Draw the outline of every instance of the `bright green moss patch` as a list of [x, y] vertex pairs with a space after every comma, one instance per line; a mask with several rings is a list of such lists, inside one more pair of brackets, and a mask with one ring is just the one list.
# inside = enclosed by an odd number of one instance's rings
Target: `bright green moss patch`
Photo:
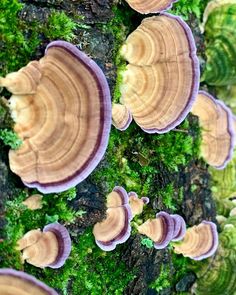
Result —
[[151, 283], [150, 287], [156, 291], [159, 292], [166, 288], [170, 287], [171, 285], [171, 278], [170, 269], [169, 267], [162, 264], [161, 268], [161, 272], [160, 273], [156, 280], [152, 283]]
[[[186, 166], [193, 157], [198, 157], [199, 152], [200, 132], [196, 122], [190, 125], [187, 119], [178, 128], [179, 130], [160, 135], [154, 134], [148, 134], [144, 132], [134, 123], [124, 132], [119, 131], [114, 128], [112, 130], [106, 155], [106, 164], [99, 168], [93, 175], [95, 182], [102, 182], [108, 184], [107, 192], [111, 191], [115, 185], [120, 185], [125, 187], [129, 191], [135, 191], [140, 195], [150, 197], [151, 192], [151, 188], [155, 187], [156, 191], [154, 197], [158, 196], [158, 188], [156, 185], [158, 178], [163, 172], [170, 173], [176, 173], [180, 167]], [[163, 194], [167, 207], [174, 207], [169, 198], [173, 190], [169, 186]], [[180, 200], [183, 196], [183, 190], [180, 194]]]
[[11, 130], [7, 129], [1, 129], [0, 132], [0, 138], [4, 143], [6, 145], [10, 146], [13, 150], [17, 149], [21, 146], [22, 142], [22, 141], [18, 136], [16, 133]]
[[1, 75], [3, 76], [10, 72], [16, 71], [17, 70], [28, 63], [34, 56], [36, 49], [42, 41], [42, 37], [43, 37], [49, 40], [60, 39], [71, 41], [74, 37], [74, 31], [77, 25], [74, 21], [67, 16], [64, 12], [60, 12], [53, 10], [44, 24], [36, 20], [27, 23], [19, 18], [18, 16], [24, 5], [15, 0], [1, 0], [0, 7], [0, 42], [2, 45], [0, 53], [1, 67]]

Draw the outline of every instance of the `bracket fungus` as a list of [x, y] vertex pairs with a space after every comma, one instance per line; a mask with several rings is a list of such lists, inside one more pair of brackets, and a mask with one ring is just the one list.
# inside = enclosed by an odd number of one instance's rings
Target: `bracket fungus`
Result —
[[132, 8], [138, 12], [142, 14], [155, 13], [160, 12], [164, 10], [170, 9], [172, 7], [172, 3], [173, 3], [179, 0], [126, 0], [126, 1], [130, 6]]
[[194, 226], [188, 229], [187, 230], [183, 240], [181, 242], [174, 244], [174, 251], [178, 254], [182, 254], [186, 257], [189, 257], [195, 260], [201, 260], [207, 258], [211, 256], [216, 252], [218, 245], [218, 235], [216, 226], [213, 222], [204, 221], [197, 226]]
[[199, 122], [202, 129], [202, 140], [201, 151], [203, 156], [207, 163], [217, 169], [223, 169], [231, 159], [233, 155], [234, 143], [234, 139], [233, 116], [231, 111], [222, 101], [214, 99], [211, 95], [203, 91], [199, 91], [196, 102], [194, 104], [191, 112], [195, 115], [199, 117]]
[[124, 188], [116, 186], [113, 190], [107, 197], [107, 204], [106, 219], [101, 222], [95, 224], [93, 229], [93, 233], [95, 237], [96, 244], [104, 251], [109, 251], [114, 250], [117, 244], [123, 243], [129, 238], [131, 230], [130, 222], [132, 218], [131, 208], [129, 204], [128, 195]]
[[195, 42], [190, 29], [186, 23], [179, 17], [163, 12], [160, 16], [156, 16], [144, 19], [139, 27], [129, 35], [125, 43], [121, 49], [121, 54], [129, 63], [126, 69], [123, 73], [123, 82], [121, 86], [121, 101], [130, 111], [136, 123], [145, 131], [149, 133], [165, 133], [174, 128], [182, 122], [190, 111], [197, 94], [199, 86], [199, 64], [196, 52]]
[[121, 104], [114, 104], [112, 107], [112, 124], [118, 129], [122, 131], [126, 130], [128, 128], [132, 121], [132, 116], [130, 112], [127, 107]]
[[149, 219], [141, 225], [138, 228], [139, 233], [143, 234], [150, 238], [150, 239], [154, 241], [154, 248], [158, 249], [162, 249], [166, 247], [172, 239], [174, 234], [174, 227], [175, 227], [173, 219], [168, 213], [162, 211], [158, 213], [157, 213], [155, 219]]
[[128, 194], [129, 200], [129, 204], [131, 208], [132, 216], [138, 215], [142, 213], [144, 205], [148, 204], [149, 202], [149, 198], [145, 197], [139, 198], [137, 194], [135, 192], [131, 192]]
[[43, 197], [43, 196], [39, 194], [36, 194], [32, 195], [26, 199], [22, 202], [28, 209], [33, 210], [41, 209], [43, 205], [42, 201]]
[[10, 99], [10, 107], [15, 123], [15, 130], [24, 143], [17, 151], [10, 150], [9, 157], [11, 170], [20, 176], [22, 180], [27, 186], [36, 188], [43, 193], [58, 192], [63, 191], [81, 182], [93, 171], [104, 155], [107, 146], [111, 123], [111, 102], [109, 88], [105, 77], [98, 65], [73, 45], [63, 41], [53, 41], [47, 47], [44, 57], [37, 61], [32, 62], [20, 71], [8, 75], [0, 80], [0, 86], [6, 86], [13, 94]]
[[181, 216], [177, 214], [174, 214], [169, 216], [173, 217], [172, 218], [174, 222], [174, 229], [173, 236], [171, 240], [174, 241], [178, 241], [182, 240], [186, 232], [186, 224], [184, 220]]
[[41, 282], [34, 277], [24, 272], [15, 270], [13, 269], [0, 269], [0, 294], [5, 295], [58, 295], [58, 293], [52, 289], [42, 282]]
[[18, 242], [17, 249], [23, 251], [22, 259], [33, 265], [37, 267], [42, 267], [59, 268], [63, 266], [70, 253], [71, 249], [71, 240], [68, 232], [66, 228], [58, 223], [53, 223], [44, 227], [43, 232], [39, 230], [32, 230], [25, 234]]

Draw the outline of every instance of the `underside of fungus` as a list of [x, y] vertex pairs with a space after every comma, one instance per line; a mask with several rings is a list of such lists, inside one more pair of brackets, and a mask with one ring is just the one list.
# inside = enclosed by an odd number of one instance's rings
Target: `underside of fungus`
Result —
[[192, 113], [197, 116], [198, 116], [200, 125], [202, 128], [202, 138], [201, 151], [204, 158], [208, 164], [218, 169], [223, 169], [231, 159], [233, 155], [234, 141], [234, 137], [233, 116], [231, 110], [222, 102], [213, 98], [213, 97], [204, 91], [200, 91], [197, 97], [197, 99], [193, 106]]
[[17, 245], [17, 249], [22, 251], [22, 259], [33, 265], [37, 267], [41, 267], [60, 268], [64, 264], [70, 253], [71, 249], [71, 240], [68, 232], [66, 228], [58, 223], [54, 223], [48, 225], [44, 227], [43, 232], [39, 230], [32, 230], [27, 233], [18, 241]]
[[58, 295], [58, 293], [49, 287], [32, 276], [27, 274], [24, 272], [18, 271], [11, 269], [0, 269], [0, 294], [5, 295]]
[[131, 7], [135, 10], [142, 14], [155, 13], [165, 10], [169, 9], [172, 7], [172, 3], [177, 1], [179, 0], [126, 0]]
[[185, 118], [189, 112], [196, 97], [199, 85], [199, 65], [196, 53], [195, 43], [190, 29], [186, 23], [179, 17], [164, 13], [159, 16], [156, 16], [144, 19], [139, 27], [129, 35], [125, 43], [121, 49], [121, 54], [129, 63], [123, 74], [123, 81], [121, 87], [121, 102], [130, 110], [133, 117], [137, 124], [145, 131], [149, 133], [165, 133], [179, 125]]
[[195, 260], [201, 260], [209, 257], [213, 255], [217, 249], [218, 245], [218, 235], [216, 226], [213, 222], [204, 221], [197, 226], [193, 226], [192, 228], [187, 229], [186, 233], [183, 240], [177, 244], [174, 244], [174, 251], [178, 254], [182, 254], [187, 257], [189, 257]]
[[132, 218], [132, 215], [130, 206], [128, 203], [128, 196], [126, 191], [121, 187], [116, 186], [113, 190], [107, 197], [107, 204], [106, 219], [96, 224], [93, 229], [93, 233], [97, 244], [101, 249], [105, 251], [109, 251], [114, 250], [117, 244], [123, 243], [129, 238], [131, 230], [130, 222]]
[[63, 191], [77, 184], [86, 178], [95, 168], [103, 156], [107, 146], [111, 123], [111, 105], [109, 89], [105, 76], [97, 64], [71, 44], [63, 41], [54, 41], [47, 46], [45, 56], [38, 61], [32, 62], [18, 72], [10, 74], [0, 80], [0, 85], [8, 88], [13, 94], [10, 100], [10, 106], [15, 125], [15, 130], [24, 143], [17, 151], [10, 150], [9, 157], [11, 170], [20, 176], [22, 180], [27, 186], [36, 188], [42, 192], [46, 193]]

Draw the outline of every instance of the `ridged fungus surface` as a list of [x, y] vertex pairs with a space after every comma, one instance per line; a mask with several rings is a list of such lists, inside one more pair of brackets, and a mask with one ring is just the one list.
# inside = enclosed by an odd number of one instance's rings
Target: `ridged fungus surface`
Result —
[[48, 45], [44, 57], [37, 61], [32, 62], [21, 70], [0, 79], [0, 85], [8, 88], [13, 94], [10, 100], [10, 106], [15, 124], [15, 131], [23, 140], [23, 144], [17, 151], [10, 150], [9, 157], [11, 170], [20, 176], [23, 181], [27, 186], [36, 188], [44, 193], [57, 192], [63, 191], [77, 184], [86, 178], [95, 168], [103, 156], [107, 146], [111, 123], [111, 105], [109, 89], [105, 76], [97, 64], [71, 44], [63, 41], [54, 41]]

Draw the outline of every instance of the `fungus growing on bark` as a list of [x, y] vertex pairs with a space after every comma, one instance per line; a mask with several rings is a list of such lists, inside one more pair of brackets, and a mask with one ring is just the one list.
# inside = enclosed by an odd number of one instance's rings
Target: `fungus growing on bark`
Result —
[[31, 264], [37, 267], [42, 267], [59, 268], [63, 266], [70, 253], [71, 249], [71, 240], [68, 232], [66, 228], [58, 223], [53, 223], [44, 227], [43, 232], [39, 230], [33, 230], [27, 233], [18, 241], [18, 245], [17, 249], [23, 251], [22, 258]]
[[190, 111], [193, 103], [196, 97], [199, 85], [199, 63], [196, 54], [195, 42], [190, 29], [186, 23], [179, 17], [164, 13], [159, 16], [152, 17], [144, 19], [139, 27], [129, 35], [125, 43], [121, 49], [121, 54], [129, 63], [123, 74], [123, 82], [121, 86], [121, 101], [130, 111], [137, 124], [145, 131], [149, 133], [164, 133], [174, 128], [182, 122]]
[[173, 217], [172, 218], [174, 222], [174, 229], [173, 236], [171, 240], [174, 241], [178, 241], [182, 240], [186, 232], [186, 224], [184, 220], [181, 216], [177, 214], [174, 214], [169, 216]]
[[231, 159], [233, 155], [234, 141], [233, 118], [232, 113], [229, 108], [226, 107], [224, 103], [220, 101], [215, 99], [210, 95], [203, 91], [199, 91], [196, 102], [194, 104], [192, 110], [193, 114], [199, 117], [199, 122], [202, 129], [202, 138], [201, 151], [204, 158], [208, 164], [218, 169], [223, 169]]
[[28, 209], [33, 210], [41, 209], [42, 207], [42, 200], [43, 196], [39, 194], [34, 194], [36, 195], [33, 195], [29, 197], [24, 201], [22, 202]]
[[154, 247], [157, 249], [162, 249], [166, 247], [172, 239], [174, 234], [174, 223], [173, 218], [167, 213], [162, 211], [158, 213], [157, 213], [155, 219], [149, 219], [141, 225], [138, 228], [139, 233], [143, 234], [150, 238], [150, 239], [154, 241]]
[[[32, 63], [24, 68], [24, 74], [20, 71], [0, 80], [0, 85], [8, 88], [13, 94], [10, 100], [10, 106], [15, 123], [15, 130], [24, 143], [17, 151], [10, 150], [9, 157], [11, 170], [20, 176], [23, 182], [30, 187], [35, 187], [42, 192], [46, 193], [63, 191], [83, 181], [95, 168], [103, 156], [107, 146], [111, 123], [111, 105], [109, 89], [105, 76], [96, 63], [71, 44], [63, 41], [54, 41], [48, 45], [44, 57], [38, 62], [33, 63], [40, 72], [41, 76], [35, 80], [31, 70]], [[32, 79], [34, 86], [26, 87]], [[28, 89], [33, 89], [30, 93]]]
[[155, 13], [163, 11], [171, 8], [173, 3], [179, 0], [126, 0], [126, 1], [130, 6], [132, 8], [138, 12], [142, 14]]
[[129, 198], [129, 204], [131, 208], [132, 216], [138, 215], [142, 213], [144, 205], [149, 203], [149, 198], [146, 197], [138, 198], [138, 196], [135, 192], [131, 192], [128, 194]]
[[129, 126], [132, 121], [132, 116], [130, 112], [127, 107], [121, 104], [114, 104], [112, 107], [112, 124], [118, 129], [122, 131], [126, 130]]
[[218, 235], [216, 226], [213, 222], [204, 221], [197, 226], [194, 226], [188, 229], [187, 230], [183, 240], [180, 242], [174, 245], [174, 251], [178, 254], [182, 254], [187, 257], [189, 257], [195, 260], [201, 260], [209, 257], [213, 255], [217, 249], [218, 245]]
[[0, 294], [5, 295], [58, 295], [58, 293], [52, 289], [42, 282], [41, 282], [34, 277], [24, 272], [19, 271], [12, 269], [0, 269]]
[[109, 251], [114, 250], [117, 244], [123, 243], [129, 238], [131, 230], [130, 222], [132, 218], [132, 215], [130, 206], [128, 203], [128, 197], [127, 193], [124, 188], [117, 186], [113, 190], [107, 197], [107, 204], [106, 219], [101, 222], [95, 224], [93, 229], [93, 233], [95, 237], [96, 244], [104, 251]]

